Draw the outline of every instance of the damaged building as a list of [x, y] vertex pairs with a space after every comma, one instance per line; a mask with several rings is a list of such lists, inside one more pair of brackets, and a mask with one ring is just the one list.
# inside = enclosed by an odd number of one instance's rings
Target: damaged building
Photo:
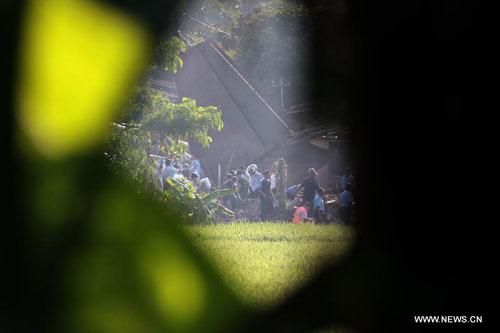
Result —
[[[225, 52], [216, 43], [206, 42], [188, 48], [182, 56], [184, 66], [175, 74], [175, 85], [178, 98], [187, 97], [195, 99], [200, 106], [216, 106], [220, 108], [224, 125], [223, 131], [210, 131], [213, 141], [208, 149], [190, 141], [191, 151], [199, 158], [204, 174], [217, 181], [220, 168], [223, 177], [228, 170], [235, 169], [241, 165], [257, 164], [260, 171], [271, 168], [274, 161], [284, 157], [288, 165], [288, 184], [300, 183], [306, 174], [308, 168], [312, 167], [318, 170], [320, 183], [326, 185], [334, 182], [334, 176], [339, 174], [346, 163], [344, 144], [348, 139], [349, 130], [346, 124], [321, 123], [321, 119], [311, 119], [311, 109], [319, 105], [310, 103], [285, 109], [272, 107], [256, 90]], [[334, 112], [329, 102], [330, 108], [327, 112]]]

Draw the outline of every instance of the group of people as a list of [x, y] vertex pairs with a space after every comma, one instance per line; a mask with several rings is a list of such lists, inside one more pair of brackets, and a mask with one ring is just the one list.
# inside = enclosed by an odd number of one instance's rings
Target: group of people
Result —
[[242, 166], [228, 174], [225, 182], [223, 183], [222, 188], [232, 188], [236, 189], [236, 192], [223, 197], [224, 204], [230, 206], [231, 209], [238, 210], [241, 206], [242, 202], [249, 198], [259, 198], [261, 203], [261, 221], [269, 220], [271, 217], [273, 209], [274, 197], [273, 190], [276, 185], [275, 176], [273, 181], [271, 171], [267, 170], [262, 175], [257, 169], [257, 165], [251, 164], [246, 168]]
[[[310, 222], [314, 222], [317, 224], [324, 224], [327, 220], [325, 206], [325, 189], [318, 184], [318, 173], [312, 168], [310, 168], [308, 177], [300, 184], [295, 185], [287, 189], [287, 198], [294, 199], [296, 194], [303, 188], [302, 205], [295, 210], [293, 219], [293, 223], [298, 224]], [[355, 179], [350, 168], [345, 168], [344, 175], [340, 178], [339, 185], [341, 189], [338, 199], [338, 216], [342, 223], [348, 225], [352, 223], [352, 213], [354, 198], [352, 193]]]
[[181, 164], [170, 157], [158, 162], [157, 176], [158, 186], [163, 192], [164, 181], [168, 178], [178, 179], [182, 178], [190, 180], [196, 188], [203, 192], [209, 192], [212, 188], [211, 183], [207, 177], [201, 178], [200, 179], [201, 165], [198, 159], [193, 155], [186, 155]]
[[[260, 218], [263, 221], [271, 220], [273, 216], [275, 191], [277, 184], [278, 174], [269, 170], [260, 173], [256, 164], [251, 164], [246, 167], [242, 165], [236, 170], [231, 170], [226, 176], [221, 189], [235, 189], [235, 191], [222, 197], [222, 205], [234, 211], [238, 211], [243, 208], [248, 198], [259, 199], [261, 211]], [[314, 222], [318, 224], [323, 224], [327, 222], [325, 207], [325, 189], [319, 185], [318, 174], [314, 168], [310, 168], [307, 176], [302, 183], [289, 187], [286, 191], [287, 199], [295, 199], [298, 194], [302, 192], [302, 203], [295, 211], [293, 218], [293, 223], [301, 223]], [[198, 192], [203, 192], [207, 193], [215, 189], [207, 177], [200, 178], [200, 162], [194, 155], [190, 155], [184, 164], [174, 163], [168, 158], [158, 166], [158, 178], [163, 190], [163, 181], [169, 177], [174, 178], [183, 177], [189, 179]], [[343, 223], [350, 224], [352, 214], [353, 196], [352, 192], [355, 180], [350, 168], [346, 168], [344, 174], [339, 181], [341, 192], [338, 197], [338, 216]]]
[[[273, 214], [274, 200], [274, 191], [276, 187], [277, 174], [267, 170], [262, 174], [258, 171], [256, 164], [251, 164], [246, 169], [243, 165], [237, 170], [227, 175], [226, 180], [221, 188], [235, 188], [237, 191], [233, 194], [224, 197], [224, 204], [234, 210], [239, 210], [241, 201], [249, 198], [259, 198], [261, 205], [261, 220], [264, 221], [271, 219]], [[318, 174], [314, 168], [308, 169], [308, 177], [305, 178], [302, 183], [289, 187], [286, 191], [287, 199], [295, 199], [298, 193], [302, 193], [302, 205], [297, 208], [293, 216], [293, 222], [297, 224], [311, 222], [313, 221], [318, 224], [325, 224], [327, 221], [325, 206], [325, 189], [319, 185]], [[352, 223], [352, 212], [354, 200], [353, 193], [353, 188], [355, 183], [355, 179], [350, 168], [348, 166], [344, 171], [344, 175], [340, 178], [339, 183], [341, 190], [338, 196], [338, 207], [337, 216], [343, 224], [348, 225]]]
[[301, 184], [295, 185], [287, 189], [287, 198], [293, 199], [299, 191], [303, 190], [302, 199], [302, 206], [298, 207], [295, 211], [293, 219], [293, 223], [297, 224], [309, 222], [314, 222], [318, 224], [326, 223], [324, 196], [325, 192], [324, 188], [319, 185], [318, 178], [318, 174], [314, 168], [310, 168], [308, 171], [309, 176], [305, 178]]

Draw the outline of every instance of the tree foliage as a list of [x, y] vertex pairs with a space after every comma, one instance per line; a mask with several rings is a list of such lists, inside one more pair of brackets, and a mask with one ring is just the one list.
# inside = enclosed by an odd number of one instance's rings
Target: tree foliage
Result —
[[187, 13], [183, 20], [180, 28], [190, 36], [192, 42], [197, 43], [204, 41], [208, 41], [217, 40], [232, 43], [236, 37], [233, 33], [235, 28], [237, 27], [242, 15], [241, 8], [242, 4], [246, 3], [250, 0], [236, 0], [230, 1], [208, 0], [192, 1], [185, 9]]
[[[195, 100], [185, 98], [179, 103], [173, 103], [161, 91], [151, 88], [147, 83], [143, 86], [135, 86], [125, 98], [120, 118], [113, 123], [106, 142], [105, 155], [109, 165], [116, 173], [125, 175], [139, 185], [138, 189], [141, 194], [153, 194], [159, 201], [169, 207], [170, 211], [175, 210], [188, 221], [192, 218], [204, 221], [213, 216], [214, 202], [213, 198], [206, 202], [194, 195], [193, 188], [188, 182], [181, 184], [170, 179], [165, 184], [166, 191], [162, 191], [157, 168], [157, 162], [151, 155], [175, 156], [182, 157], [189, 149], [187, 141], [192, 139], [205, 147], [209, 146], [213, 139], [207, 133], [211, 129], [220, 131], [223, 127], [220, 110], [214, 106], [204, 107], [198, 106]], [[185, 49], [184, 43], [175, 36], [167, 40], [161, 40], [156, 50], [153, 63], [149, 67], [146, 77], [153, 77], [155, 71], [167, 71], [176, 72], [183, 64], [180, 55]]]
[[183, 63], [181, 57], [181, 53], [185, 51], [185, 43], [175, 36], [174, 36], [169, 39], [161, 39], [158, 45], [155, 50], [152, 63], [150, 67], [150, 72], [160, 69], [160, 70], [169, 71], [176, 73], [179, 68], [182, 67]]
[[208, 224], [210, 220], [218, 215], [222, 215], [234, 217], [234, 213], [223, 206], [217, 201], [217, 198], [236, 192], [236, 189], [222, 189], [207, 193], [198, 194], [192, 183], [183, 179], [175, 180], [177, 179], [168, 178], [165, 183], [166, 190], [161, 195], [156, 195], [160, 202], [164, 203], [170, 213], [174, 213], [182, 217], [183, 221]]
[[191, 138], [207, 148], [212, 141], [212, 139], [207, 133], [210, 128], [220, 131], [223, 127], [223, 123], [221, 119], [221, 111], [216, 107], [211, 106], [207, 107], [198, 107], [195, 100], [184, 98], [180, 104], [170, 103], [172, 102], [161, 103], [161, 107], [146, 115], [143, 121], [143, 129], [159, 135], [163, 137], [168, 137], [176, 143], [182, 140], [186, 141]]
[[144, 193], [151, 193], [155, 191], [156, 187], [155, 183], [156, 169], [153, 160], [149, 157], [149, 152], [152, 148], [152, 142], [150, 133], [144, 131], [137, 127], [127, 127], [128, 125], [113, 124], [109, 132], [106, 142], [105, 154], [108, 164], [113, 171], [119, 174], [129, 177], [139, 185], [139, 192]]
[[286, 106], [303, 102], [307, 97], [301, 93], [307, 91], [305, 74], [308, 66], [310, 45], [312, 32], [310, 28], [313, 16], [311, 10], [303, 5], [301, 1], [270, 0], [256, 1], [235, 1], [201, 0], [191, 10], [191, 14], [210, 26], [204, 25], [190, 19], [184, 19], [181, 30], [186, 31], [196, 41], [214, 41], [221, 42], [224, 49], [262, 94], [276, 105], [280, 105], [280, 89], [272, 86], [272, 81], [279, 82], [281, 78], [288, 84], [285, 101]]
[[185, 98], [178, 104], [170, 102], [162, 93], [148, 87], [135, 87], [132, 95], [127, 98], [127, 103], [121, 120], [112, 126], [107, 142], [106, 156], [113, 167], [120, 172], [126, 172], [146, 190], [150, 191], [154, 181], [154, 160], [148, 156], [154, 154], [166, 154], [170, 153], [177, 156], [182, 156], [188, 151], [187, 140], [191, 138], [207, 148], [213, 139], [208, 135], [208, 130], [212, 129], [220, 131], [223, 126], [220, 109], [212, 106], [206, 107], [197, 106], [194, 100]]
[[279, 104], [280, 96], [280, 89], [272, 86], [272, 81], [279, 82], [282, 77], [285, 83], [289, 83], [294, 93], [288, 93], [285, 101], [285, 105], [295, 104], [303, 101], [304, 96], [299, 95], [306, 89], [304, 82], [308, 64], [311, 33], [308, 28], [310, 21], [309, 11], [303, 6], [283, 1], [269, 1], [268, 4], [241, 20], [235, 32], [239, 37], [235, 44], [235, 54], [234, 59], [241, 69], [248, 74], [251, 80], [267, 98], [273, 100], [275, 104]]

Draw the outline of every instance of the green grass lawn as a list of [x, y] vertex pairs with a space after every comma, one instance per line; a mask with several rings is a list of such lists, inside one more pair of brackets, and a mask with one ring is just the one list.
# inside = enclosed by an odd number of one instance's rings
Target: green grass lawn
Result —
[[311, 277], [322, 264], [331, 264], [347, 252], [354, 234], [353, 228], [339, 225], [296, 225], [288, 223], [235, 223], [204, 226], [190, 226], [186, 227], [189, 233], [193, 236], [196, 243], [215, 265], [228, 284], [241, 299], [244, 303], [258, 309], [264, 309], [279, 304], [284, 298], [292, 293], [297, 286]]

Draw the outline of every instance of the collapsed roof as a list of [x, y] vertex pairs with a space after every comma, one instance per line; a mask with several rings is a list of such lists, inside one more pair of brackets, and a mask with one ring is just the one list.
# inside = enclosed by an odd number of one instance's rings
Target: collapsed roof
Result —
[[[213, 179], [217, 178], [218, 165], [220, 164], [224, 175], [226, 170], [234, 169], [241, 165], [247, 165], [254, 162], [261, 163], [261, 167], [268, 168], [271, 161], [284, 156], [288, 161], [320, 168], [332, 159], [332, 154], [325, 154], [330, 147], [330, 142], [341, 141], [347, 132], [343, 126], [326, 124], [303, 120], [308, 111], [310, 104], [288, 109], [273, 109], [261, 96], [222, 49], [215, 43], [205, 42], [187, 49], [182, 58], [184, 64], [174, 77], [179, 98], [188, 97], [195, 99], [200, 106], [216, 106], [221, 109], [224, 128], [220, 132], [210, 131], [213, 141], [209, 148], [204, 148], [194, 142], [190, 142], [191, 151], [199, 158], [207, 175]], [[303, 124], [301, 128], [297, 126], [296, 119]]]
[[214, 43], [205, 42], [190, 48], [182, 55], [184, 65], [177, 73], [175, 79], [178, 94], [180, 98], [187, 97], [195, 99], [200, 106], [217, 106], [222, 110], [223, 130], [219, 132], [215, 131], [209, 132], [214, 141], [209, 148], [203, 148], [191, 142], [191, 149], [196, 156], [202, 157], [208, 170], [216, 170], [219, 163], [225, 168], [231, 159], [232, 167], [248, 163], [283, 143], [286, 138], [291, 136], [293, 132], [285, 121], [286, 113], [274, 110], [260, 95], [244, 77], [224, 52]]

